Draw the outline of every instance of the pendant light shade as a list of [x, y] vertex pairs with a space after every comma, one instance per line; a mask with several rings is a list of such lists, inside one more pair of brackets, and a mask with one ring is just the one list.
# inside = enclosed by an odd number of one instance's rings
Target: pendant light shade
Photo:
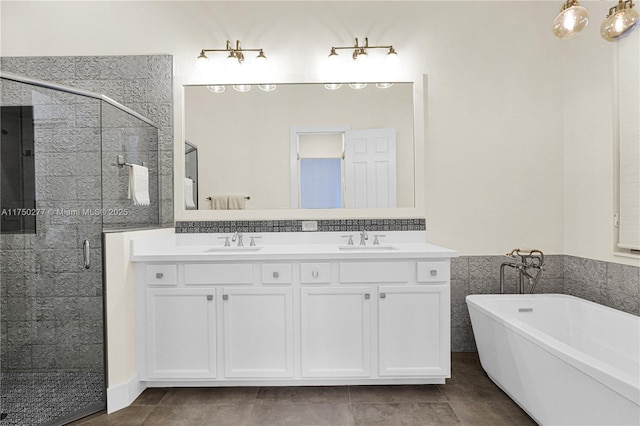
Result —
[[636, 28], [640, 22], [640, 17], [631, 0], [624, 1], [620, 0], [616, 6], [610, 9], [607, 18], [603, 22], [600, 29], [601, 35], [606, 41], [615, 41], [625, 37], [631, 33]]
[[552, 31], [555, 36], [561, 39], [570, 39], [576, 36], [587, 26], [589, 15], [587, 9], [579, 5], [578, 0], [568, 0], [562, 7], [561, 12], [557, 15], [552, 24]]

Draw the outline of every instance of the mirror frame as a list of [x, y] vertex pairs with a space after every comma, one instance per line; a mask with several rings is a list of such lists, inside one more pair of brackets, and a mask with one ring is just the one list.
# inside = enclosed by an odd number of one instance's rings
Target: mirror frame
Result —
[[[414, 98], [414, 207], [371, 209], [284, 209], [262, 210], [186, 210], [184, 206], [184, 187], [183, 183], [184, 169], [185, 112], [184, 85], [203, 85], [179, 76], [174, 77], [174, 142], [173, 146], [174, 216], [174, 221], [217, 221], [262, 220], [310, 220], [333, 219], [382, 218], [425, 218], [425, 144], [427, 77], [425, 73], [421, 79], [409, 80], [403, 82], [413, 82]], [[273, 84], [297, 83], [294, 81], [282, 81]], [[303, 83], [322, 83], [322, 81], [303, 81]]]

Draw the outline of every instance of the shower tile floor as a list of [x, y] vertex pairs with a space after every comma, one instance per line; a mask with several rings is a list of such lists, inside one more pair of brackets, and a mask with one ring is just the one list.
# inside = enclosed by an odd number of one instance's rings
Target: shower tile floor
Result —
[[459, 425], [498, 426], [535, 425], [534, 421], [487, 377], [480, 365], [477, 353], [452, 353], [452, 376], [445, 385], [373, 386], [281, 387], [189, 388], [152, 388], [145, 390], [131, 406], [111, 414], [99, 413], [72, 423], [72, 425], [149, 425], [153, 426], [172, 425], [190, 426], [209, 425], [288, 425], [301, 426], [324, 425], [383, 425], [394, 426]]
[[2, 413], [6, 413], [6, 417], [0, 421], [0, 426], [16, 425], [25, 426], [30, 426], [50, 424], [59, 424], [55, 419], [67, 417], [78, 411], [90, 406], [104, 407], [104, 380], [102, 372], [90, 371], [70, 371], [64, 370], [49, 372], [3, 372], [0, 376], [0, 408]]

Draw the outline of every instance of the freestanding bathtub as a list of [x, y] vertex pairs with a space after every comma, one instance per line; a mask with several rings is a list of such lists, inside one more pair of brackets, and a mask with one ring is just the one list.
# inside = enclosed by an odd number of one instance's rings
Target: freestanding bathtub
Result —
[[640, 426], [640, 317], [629, 314], [572, 296], [548, 294], [535, 295], [468, 295], [466, 299], [482, 367], [491, 379], [530, 415], [539, 425], [633, 425]]

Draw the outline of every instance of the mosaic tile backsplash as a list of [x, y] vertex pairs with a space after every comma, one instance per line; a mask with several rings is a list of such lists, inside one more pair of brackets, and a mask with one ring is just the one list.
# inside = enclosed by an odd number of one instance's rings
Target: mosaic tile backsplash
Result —
[[[175, 233], [225, 233], [238, 231], [243, 232], [302, 232], [302, 220], [267, 220], [263, 221], [188, 221], [176, 222]], [[348, 231], [359, 231], [365, 228], [369, 231], [420, 231], [426, 229], [426, 219], [413, 219], [355, 219], [333, 220], [317, 220], [317, 232]]]

